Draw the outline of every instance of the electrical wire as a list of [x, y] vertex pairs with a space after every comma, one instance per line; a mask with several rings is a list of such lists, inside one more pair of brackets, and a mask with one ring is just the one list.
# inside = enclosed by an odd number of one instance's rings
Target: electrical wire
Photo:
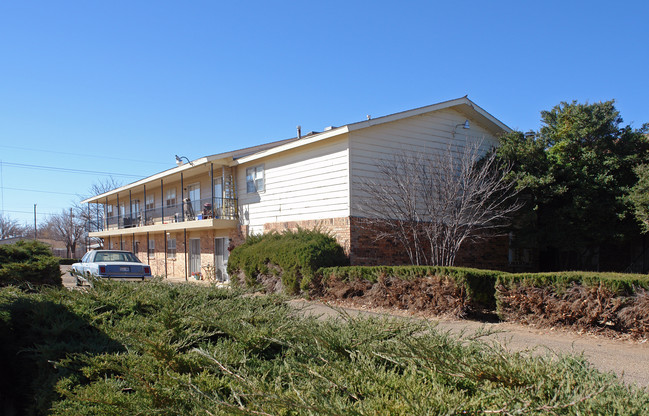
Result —
[[59, 171], [69, 173], [71, 173], [101, 175], [118, 176], [125, 177], [142, 178], [142, 175], [136, 175], [121, 173], [98, 171], [85, 170], [77, 169], [63, 168], [50, 166], [15, 163], [7, 162], [3, 161], [2, 164], [5, 166], [11, 166], [20, 168], [55, 171]]
[[98, 158], [104, 160], [108, 159], [113, 160], [127, 161], [132, 162], [153, 164], [160, 165], [168, 165], [168, 163], [162, 162], [157, 162], [149, 160], [130, 159], [126, 158], [115, 157], [93, 154], [88, 154], [67, 152], [48, 150], [38, 149], [25, 147], [5, 145], [0, 145], [0, 147], [5, 148], [20, 150], [24, 150], [41, 152], [45, 152], [55, 154], [88, 157]]
[[46, 193], [53, 194], [64, 195], [79, 196], [79, 194], [71, 193], [60, 192], [50, 191], [31, 189], [20, 188], [4, 187], [0, 187], [1, 189], [6, 190], [4, 189], [9, 190], [24, 191], [31, 192]]

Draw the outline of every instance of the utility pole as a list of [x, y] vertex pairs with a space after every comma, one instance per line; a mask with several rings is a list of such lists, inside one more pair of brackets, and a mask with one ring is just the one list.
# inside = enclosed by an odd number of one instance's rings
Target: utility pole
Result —
[[37, 225], [36, 214], [36, 210], [37, 204], [34, 204], [34, 238], [36, 241], [37, 237]]

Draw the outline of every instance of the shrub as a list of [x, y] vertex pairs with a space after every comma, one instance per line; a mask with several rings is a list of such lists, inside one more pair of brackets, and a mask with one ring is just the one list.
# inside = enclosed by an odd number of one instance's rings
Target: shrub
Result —
[[14, 403], [14, 414], [89, 415], [176, 415], [276, 414], [281, 415], [353, 415], [474, 414], [641, 414], [649, 405], [648, 391], [622, 384], [615, 375], [599, 373], [583, 358], [538, 351], [513, 353], [496, 343], [480, 340], [480, 334], [463, 337], [448, 334], [422, 320], [354, 318], [350, 316], [324, 321], [292, 309], [280, 296], [244, 296], [234, 291], [190, 285], [168, 285], [159, 281], [140, 284], [101, 281], [88, 291], [48, 290], [32, 295], [11, 288], [0, 289], [0, 351], [0, 360], [16, 372], [0, 374]]
[[406, 280], [427, 277], [442, 277], [449, 278], [455, 285], [466, 293], [468, 306], [473, 311], [487, 312], [495, 310], [496, 303], [495, 298], [495, 283], [498, 276], [505, 272], [456, 267], [426, 266], [379, 266], [373, 267], [359, 266], [351, 267], [337, 267], [320, 269], [317, 274], [320, 281], [313, 286], [321, 285], [326, 288], [328, 279], [334, 278], [342, 281], [365, 280], [375, 284], [382, 277], [394, 277]]
[[70, 258], [60, 258], [59, 256], [58, 260], [60, 265], [71, 265], [80, 261], [80, 259]]
[[649, 305], [649, 276], [633, 274], [578, 272], [549, 273], [504, 275], [498, 277], [496, 289], [497, 311], [501, 319], [545, 326], [560, 326], [583, 330], [618, 334], [623, 333], [638, 338], [647, 338], [649, 334], [649, 317], [646, 312]]
[[[235, 282], [240, 271], [244, 274], [246, 286], [253, 286], [257, 284], [258, 275], [280, 274], [284, 289], [289, 293], [296, 293], [307, 288], [316, 271], [321, 267], [334, 266], [341, 266], [349, 263], [341, 247], [334, 238], [317, 230], [309, 230], [299, 229], [295, 231], [286, 231], [282, 233], [271, 232], [267, 234], [248, 237], [244, 243], [232, 250], [228, 263], [228, 272]], [[280, 268], [279, 273], [272, 270], [275, 265]]]
[[569, 271], [569, 272], [529, 273], [507, 274], [502, 274], [498, 276], [497, 284], [510, 288], [517, 286], [552, 287], [557, 293], [561, 294], [572, 284], [578, 284], [587, 287], [593, 287], [602, 285], [617, 295], [631, 295], [639, 288], [643, 288], [649, 290], [649, 276], [636, 274], [588, 272]]
[[28, 240], [23, 240], [14, 244], [4, 245], [0, 246], [0, 286], [28, 284], [33, 285], [48, 285], [61, 286], [62, 282], [60, 268], [58, 260], [52, 255], [49, 247], [41, 242]]

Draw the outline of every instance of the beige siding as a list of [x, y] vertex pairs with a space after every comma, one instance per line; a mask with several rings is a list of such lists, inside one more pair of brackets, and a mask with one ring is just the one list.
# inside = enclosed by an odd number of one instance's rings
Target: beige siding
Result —
[[450, 143], [453, 146], [462, 147], [468, 142], [482, 142], [482, 150], [486, 151], [497, 144], [497, 139], [490, 132], [470, 118], [470, 129], [464, 129], [462, 125], [467, 117], [459, 112], [451, 109], [443, 110], [355, 131], [350, 133], [350, 155], [351, 197], [352, 201], [351, 216], [362, 216], [363, 211], [360, 202], [363, 198], [363, 182], [370, 180], [379, 180], [378, 167], [382, 160], [392, 160], [395, 154], [404, 151], [408, 152], [427, 153], [445, 151]]
[[[264, 224], [269, 223], [343, 217], [349, 216], [349, 192], [348, 141], [346, 136], [329, 140], [309, 146], [285, 152], [242, 165], [237, 167], [237, 188], [242, 224], [250, 226], [250, 233], [262, 233]], [[257, 193], [247, 193], [246, 184], [246, 168], [264, 165], [265, 191]]]

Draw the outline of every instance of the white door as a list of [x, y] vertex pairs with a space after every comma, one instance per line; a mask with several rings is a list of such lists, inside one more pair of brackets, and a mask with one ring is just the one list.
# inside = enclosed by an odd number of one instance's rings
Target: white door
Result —
[[200, 239], [196, 238], [192, 238], [190, 241], [190, 250], [189, 269], [190, 275], [194, 273], [201, 273]]
[[186, 213], [192, 219], [194, 219], [196, 215], [200, 214], [202, 212], [200, 192], [200, 184], [196, 183], [188, 186], [188, 197], [191, 202], [191, 210], [189, 215]]
[[229, 253], [227, 249], [229, 244], [229, 238], [215, 238], [215, 242], [214, 247], [215, 247], [214, 258], [215, 272], [217, 281], [224, 282], [228, 281], [229, 277], [227, 273], [227, 267], [228, 257]]

